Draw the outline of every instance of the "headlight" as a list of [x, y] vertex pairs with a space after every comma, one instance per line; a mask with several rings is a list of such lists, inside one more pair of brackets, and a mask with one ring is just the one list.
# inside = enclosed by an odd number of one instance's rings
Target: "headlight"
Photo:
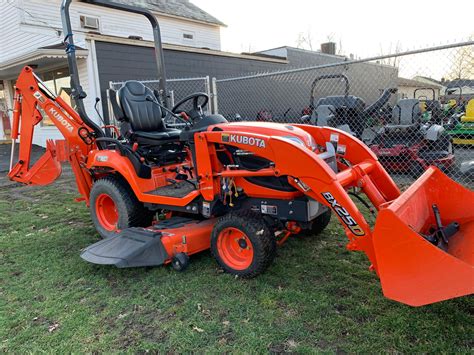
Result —
[[317, 147], [317, 145], [313, 137], [309, 134], [307, 134], [306, 141], [306, 143], [301, 139], [295, 136], [287, 136], [281, 137], [289, 141], [296, 143], [309, 149], [312, 151], [315, 151]]
[[317, 144], [313, 137], [309, 134], [308, 135], [308, 144], [312, 152], [316, 151], [317, 147]]
[[285, 137], [281, 137], [289, 141], [296, 143], [300, 145], [305, 146], [304, 142], [300, 139], [298, 137], [292, 136], [283, 136]]

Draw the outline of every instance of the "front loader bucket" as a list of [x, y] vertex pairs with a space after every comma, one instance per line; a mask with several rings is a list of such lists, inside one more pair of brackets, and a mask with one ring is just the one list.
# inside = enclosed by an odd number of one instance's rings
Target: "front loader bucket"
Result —
[[[416, 182], [395, 200], [380, 210], [374, 230], [373, 241], [378, 273], [380, 278], [384, 295], [388, 298], [413, 306], [420, 306], [474, 293], [474, 192], [467, 189], [451, 180], [438, 169], [432, 167], [427, 170]], [[459, 230], [449, 238], [448, 243], [442, 246], [436, 245], [423, 237], [429, 235], [437, 225], [433, 205], [437, 205], [441, 217], [442, 225], [446, 226], [453, 222], [459, 222]]]

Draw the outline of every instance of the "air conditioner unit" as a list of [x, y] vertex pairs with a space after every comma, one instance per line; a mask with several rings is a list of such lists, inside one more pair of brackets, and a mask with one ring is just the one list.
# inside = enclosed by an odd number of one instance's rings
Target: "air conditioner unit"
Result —
[[80, 17], [81, 27], [84, 28], [90, 29], [99, 30], [99, 18], [91, 16], [87, 16], [81, 15]]

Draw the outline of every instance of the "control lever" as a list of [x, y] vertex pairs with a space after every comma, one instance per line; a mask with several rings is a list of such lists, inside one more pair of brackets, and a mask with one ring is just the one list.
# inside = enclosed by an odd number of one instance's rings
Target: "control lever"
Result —
[[[174, 168], [168, 170], [176, 173], [175, 180], [181, 181], [188, 180], [188, 175], [180, 171], [178, 167]], [[185, 170], [184, 168], [183, 166], [183, 170]]]
[[182, 167], [184, 171], [188, 172], [192, 180], [193, 178], [194, 180], [193, 171], [192, 173], [193, 167], [185, 166]]

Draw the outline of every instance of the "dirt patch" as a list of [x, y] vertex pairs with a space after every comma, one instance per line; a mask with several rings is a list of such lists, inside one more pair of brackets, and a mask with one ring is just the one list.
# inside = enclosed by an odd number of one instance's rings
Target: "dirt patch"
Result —
[[[5, 173], [9, 171], [9, 167], [10, 161], [12, 144], [0, 144], [0, 173]], [[33, 145], [31, 151], [31, 162], [33, 163], [37, 161], [45, 152], [45, 148], [35, 145]], [[15, 157], [14, 162], [17, 161], [18, 157], [19, 144], [16, 144], [15, 151]]]
[[106, 319], [106, 327], [111, 331], [119, 329], [119, 333], [115, 342], [119, 348], [124, 348], [136, 346], [143, 342], [156, 343], [161, 343], [165, 342], [168, 336], [167, 332], [160, 326], [176, 317], [176, 313], [164, 313], [159, 310], [149, 309], [142, 307], [134, 307], [130, 313], [124, 312], [114, 318], [110, 317]]

